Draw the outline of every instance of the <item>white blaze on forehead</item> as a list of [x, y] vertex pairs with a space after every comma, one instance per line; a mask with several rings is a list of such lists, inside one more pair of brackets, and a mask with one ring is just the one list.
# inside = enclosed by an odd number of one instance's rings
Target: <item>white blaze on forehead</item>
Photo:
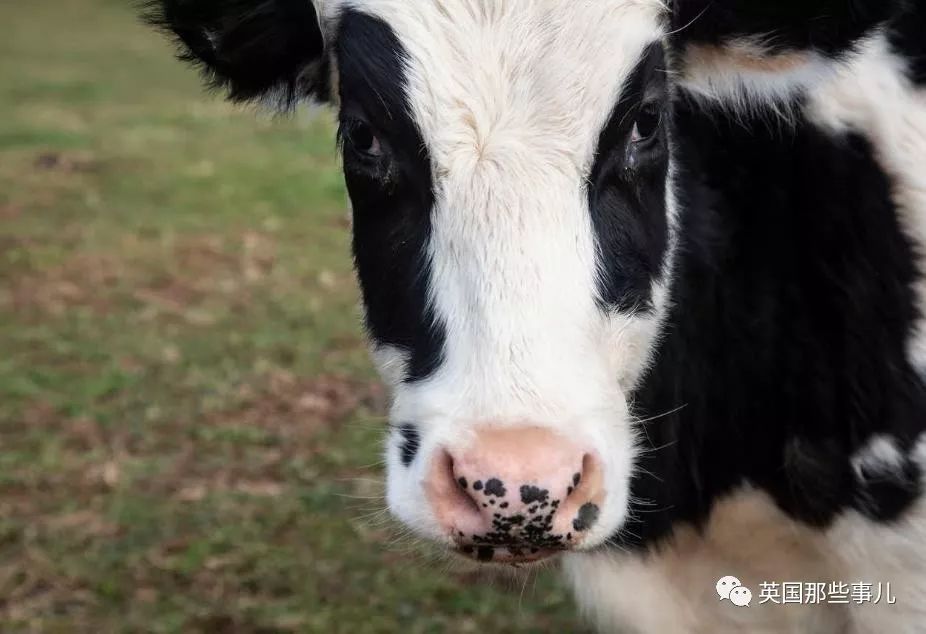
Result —
[[475, 0], [410, 3], [399, 2], [371, 2], [363, 6], [393, 26], [409, 54], [409, 89], [412, 105], [435, 163], [438, 179], [478, 177], [484, 164], [500, 170], [502, 175], [527, 176], [542, 168], [564, 172], [569, 169], [587, 173], [599, 132], [614, 105], [625, 79], [640, 60], [642, 50], [659, 37], [662, 2], [651, 0], [588, 0], [572, 2], [537, 0], [506, 2]]

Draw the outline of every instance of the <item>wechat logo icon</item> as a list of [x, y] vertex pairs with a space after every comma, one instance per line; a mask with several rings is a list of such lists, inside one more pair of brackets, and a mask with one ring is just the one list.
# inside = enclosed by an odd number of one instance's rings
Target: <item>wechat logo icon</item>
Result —
[[731, 576], [725, 576], [718, 580], [716, 584], [716, 589], [721, 601], [728, 599], [734, 605], [738, 607], [748, 607], [752, 599], [752, 594], [749, 588], [743, 586], [738, 578]]

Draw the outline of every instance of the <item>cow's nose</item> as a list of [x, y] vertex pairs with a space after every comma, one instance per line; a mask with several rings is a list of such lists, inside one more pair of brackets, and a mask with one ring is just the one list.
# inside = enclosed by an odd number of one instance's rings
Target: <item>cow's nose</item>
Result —
[[460, 451], [441, 450], [435, 457], [425, 485], [428, 498], [442, 527], [450, 535], [462, 553], [484, 561], [529, 561], [580, 545], [586, 532], [592, 528], [597, 520], [604, 495], [601, 465], [593, 453], [545, 428], [535, 427], [484, 428], [476, 432], [476, 441]]

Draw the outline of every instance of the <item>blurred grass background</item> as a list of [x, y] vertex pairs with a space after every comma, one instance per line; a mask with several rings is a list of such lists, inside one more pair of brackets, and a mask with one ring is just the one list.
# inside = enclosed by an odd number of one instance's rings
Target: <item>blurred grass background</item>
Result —
[[195, 73], [175, 62], [169, 45], [139, 24], [129, 0], [0, 1], [0, 632], [577, 632], [572, 605], [552, 576], [489, 587], [484, 578], [446, 570], [450, 565], [426, 557], [382, 520], [380, 438], [385, 397], [370, 368], [359, 325], [356, 292], [350, 269], [348, 217], [329, 116], [308, 112], [282, 119], [229, 106], [202, 91]]

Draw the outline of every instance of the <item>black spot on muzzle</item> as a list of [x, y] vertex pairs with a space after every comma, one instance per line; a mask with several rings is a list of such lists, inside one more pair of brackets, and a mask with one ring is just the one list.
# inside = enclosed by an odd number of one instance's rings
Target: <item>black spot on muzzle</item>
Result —
[[500, 498], [504, 498], [506, 494], [506, 490], [502, 481], [496, 478], [490, 478], [485, 484], [485, 492], [486, 496], [493, 495]]
[[530, 504], [536, 502], [543, 502], [547, 501], [549, 494], [548, 489], [542, 489], [538, 487], [529, 485], [524, 485], [520, 487], [521, 500], [525, 504]]
[[599, 509], [597, 505], [590, 503], [586, 503], [579, 509], [577, 517], [573, 520], [573, 526], [574, 530], [581, 532], [589, 529], [595, 524], [599, 516]]
[[398, 427], [398, 432], [402, 437], [403, 441], [400, 447], [401, 462], [404, 466], [408, 467], [415, 458], [420, 447], [420, 434], [416, 426], [411, 424], [405, 424]]

